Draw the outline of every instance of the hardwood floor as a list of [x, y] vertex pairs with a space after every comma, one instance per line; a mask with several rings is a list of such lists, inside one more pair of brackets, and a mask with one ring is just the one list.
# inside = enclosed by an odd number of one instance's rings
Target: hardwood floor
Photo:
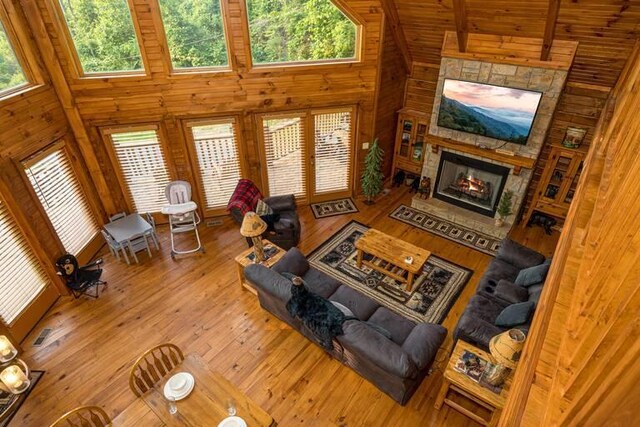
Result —
[[[233, 257], [247, 246], [236, 225], [227, 217], [221, 226], [200, 228], [207, 253], [173, 261], [169, 255], [170, 247], [168, 229], [160, 227], [161, 249], [151, 260], [144, 254], [140, 255], [141, 264], [129, 266], [118, 262], [104, 249], [102, 254], [105, 261], [104, 277], [110, 284], [98, 300], [61, 298], [23, 343], [25, 351], [24, 358], [33, 369], [47, 371], [12, 422], [11, 426], [46, 426], [65, 412], [79, 405], [99, 405], [113, 418], [136, 398], [128, 387], [128, 371], [141, 352], [159, 343], [169, 341], [181, 347], [185, 353], [196, 353], [274, 417], [281, 426], [470, 426], [476, 423], [445, 407], [437, 412], [432, 405], [441, 382], [441, 371], [452, 343], [450, 334], [439, 354], [434, 373], [426, 379], [406, 406], [400, 406], [349, 368], [334, 360], [299, 334], [259, 307], [256, 297], [240, 289]], [[443, 323], [451, 332], [491, 257], [389, 218], [388, 214], [400, 203], [410, 204], [410, 196], [404, 188], [395, 190], [370, 207], [357, 200], [360, 213], [315, 220], [308, 206], [300, 208], [303, 231], [300, 249], [307, 254], [350, 220], [354, 219], [431, 250], [434, 254], [474, 270], [474, 275]], [[553, 251], [558, 235], [545, 236], [540, 228], [526, 229], [518, 228], [512, 233], [514, 238], [549, 255]], [[43, 328], [54, 328], [42, 347], [35, 348], [30, 345]]]

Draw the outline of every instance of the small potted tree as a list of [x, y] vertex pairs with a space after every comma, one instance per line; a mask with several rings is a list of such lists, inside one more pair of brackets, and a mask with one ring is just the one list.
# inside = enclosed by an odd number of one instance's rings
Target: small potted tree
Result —
[[381, 171], [381, 166], [383, 158], [383, 151], [379, 146], [377, 137], [371, 145], [365, 158], [364, 170], [361, 179], [361, 183], [364, 194], [366, 198], [365, 203], [369, 205], [373, 204], [373, 198], [381, 192], [383, 188], [383, 174]]
[[498, 206], [497, 211], [498, 216], [495, 221], [495, 225], [498, 227], [502, 227], [507, 217], [512, 214], [513, 192], [509, 190], [505, 190], [503, 194]]

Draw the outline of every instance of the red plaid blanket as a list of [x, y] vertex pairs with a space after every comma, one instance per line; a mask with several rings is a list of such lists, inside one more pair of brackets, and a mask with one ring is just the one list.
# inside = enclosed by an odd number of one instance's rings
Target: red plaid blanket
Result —
[[227, 210], [230, 211], [235, 208], [239, 210], [243, 216], [248, 212], [254, 210], [258, 201], [259, 200], [264, 199], [260, 191], [251, 180], [245, 179], [240, 179], [233, 193], [227, 206]]

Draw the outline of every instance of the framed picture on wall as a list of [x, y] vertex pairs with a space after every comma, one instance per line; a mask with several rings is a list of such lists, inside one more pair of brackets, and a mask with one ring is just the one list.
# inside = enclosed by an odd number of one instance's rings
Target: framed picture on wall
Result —
[[578, 148], [582, 143], [587, 133], [587, 129], [575, 127], [568, 127], [562, 142], [562, 146], [569, 148]]

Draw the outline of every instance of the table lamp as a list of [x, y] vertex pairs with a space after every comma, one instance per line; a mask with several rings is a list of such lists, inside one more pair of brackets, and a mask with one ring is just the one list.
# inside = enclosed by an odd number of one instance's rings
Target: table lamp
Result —
[[19, 394], [27, 390], [30, 385], [30, 370], [24, 361], [16, 357], [18, 353], [16, 349], [6, 336], [0, 334], [0, 391], [3, 391], [14, 394]]
[[242, 236], [251, 238], [254, 246], [254, 253], [255, 257], [254, 262], [259, 263], [265, 260], [264, 250], [262, 242], [262, 234], [267, 230], [267, 224], [254, 212], [247, 212], [244, 217], [241, 227], [240, 232]]
[[485, 381], [494, 386], [501, 386], [509, 375], [511, 370], [515, 367], [520, 358], [525, 339], [524, 333], [518, 329], [512, 329], [491, 338], [489, 345], [490, 352], [494, 366], [487, 372], [485, 372]]

